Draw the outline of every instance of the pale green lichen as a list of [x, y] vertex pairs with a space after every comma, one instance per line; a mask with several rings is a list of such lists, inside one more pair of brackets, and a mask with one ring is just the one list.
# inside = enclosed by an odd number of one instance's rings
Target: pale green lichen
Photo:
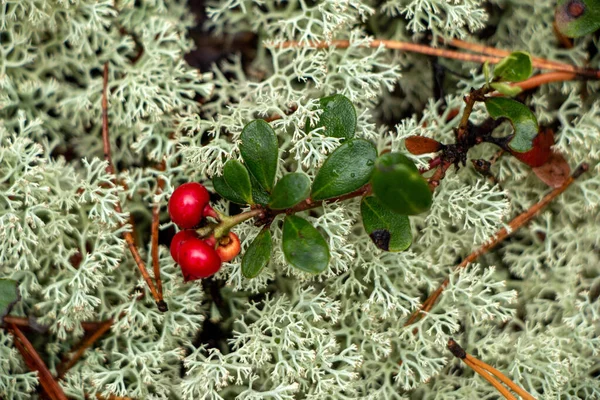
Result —
[[[241, 276], [239, 256], [216, 274], [216, 294], [197, 283], [184, 283], [165, 246], [160, 248], [160, 266], [169, 313], [159, 313], [121, 237], [130, 213], [135, 217], [137, 238], [143, 259], [150, 265], [149, 224], [153, 202], [165, 204], [174, 187], [189, 180], [208, 182], [229, 158], [239, 158], [238, 141], [242, 126], [258, 117], [280, 115], [272, 124], [282, 144], [279, 172], [303, 171], [314, 177], [315, 169], [340, 142], [303, 129], [306, 121], [319, 119], [318, 98], [339, 92], [353, 100], [359, 114], [357, 135], [405, 154], [404, 138], [419, 134], [450, 144], [460, 117], [451, 115], [470, 88], [483, 85], [483, 75], [475, 64], [438, 60], [447, 70], [444, 99], [433, 99], [431, 64], [425, 56], [363, 46], [373, 37], [409, 40], [459, 37], [478, 43], [476, 32], [489, 25], [498, 27], [483, 42], [587, 67], [600, 68], [600, 56], [587, 52], [598, 46], [592, 37], [578, 39], [572, 49], [563, 49], [552, 33], [554, 2], [404, 0], [374, 1], [215, 1], [207, 6], [208, 28], [218, 36], [251, 30], [259, 36], [258, 50], [252, 63], [235, 54], [202, 73], [186, 64], [182, 56], [193, 47], [185, 32], [194, 23], [184, 1], [5, 1], [0, 7], [0, 255], [2, 275], [19, 280], [22, 300], [12, 313], [36, 317], [51, 330], [37, 346], [52, 371], [84, 333], [79, 322], [115, 318], [114, 326], [59, 383], [70, 397], [79, 399], [96, 394], [126, 396], [138, 399], [482, 399], [499, 397], [491, 385], [459, 364], [444, 348], [451, 335], [469, 351], [505, 373], [538, 399], [600, 399], [598, 380], [599, 261], [598, 256], [600, 185], [598, 83], [587, 83], [587, 99], [579, 97], [581, 82], [547, 84], [527, 99], [542, 123], [556, 127], [556, 146], [573, 166], [587, 160], [592, 169], [529, 226], [464, 271], [452, 272], [453, 266], [515, 215], [541, 198], [548, 190], [525, 164], [505, 155], [491, 169], [498, 182], [493, 184], [469, 166], [450, 171], [437, 190], [431, 212], [412, 218], [414, 244], [404, 253], [381, 253], [368, 239], [361, 225], [357, 199], [302, 214], [323, 231], [333, 256], [328, 271], [315, 277], [289, 267], [281, 251], [281, 220], [273, 222], [274, 251], [271, 262], [258, 278], [249, 281]], [[6, 333], [0, 331], [0, 397], [18, 399], [35, 398], [36, 375], [27, 371]], [[127, 189], [113, 185], [102, 158], [101, 115], [102, 65], [109, 61], [109, 116], [114, 158]], [[451, 284], [428, 316], [412, 327], [404, 327], [405, 319], [448, 274]], [[245, 249], [260, 229], [248, 221], [236, 228]], [[314, 49], [311, 41], [351, 40], [351, 48]], [[488, 145], [470, 151], [471, 158], [491, 158], [497, 149]], [[484, 107], [477, 107], [471, 120], [477, 123], [485, 119]], [[280, 48], [281, 42], [303, 41], [304, 47]], [[410, 156], [423, 167], [432, 155]], [[164, 193], [156, 194], [157, 176], [165, 180]], [[113, 210], [118, 197], [125, 207], [122, 214]], [[221, 200], [214, 207], [224, 212], [230, 205]], [[217, 326], [208, 343], [202, 335]], [[145, 49], [134, 65], [139, 50], [136, 40]], [[163, 228], [170, 227], [163, 207]], [[165, 160], [164, 172], [155, 165]]]

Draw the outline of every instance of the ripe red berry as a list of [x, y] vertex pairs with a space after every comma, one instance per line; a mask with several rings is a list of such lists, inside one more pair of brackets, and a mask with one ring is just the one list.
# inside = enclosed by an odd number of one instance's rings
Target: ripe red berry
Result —
[[554, 140], [553, 131], [550, 129], [544, 129], [538, 133], [538, 134], [533, 140], [532, 144], [533, 146], [531, 150], [522, 153], [516, 152], [511, 152], [515, 157], [521, 161], [532, 167], [538, 167], [546, 163], [549, 159], [552, 152], [551, 148], [554, 144]]
[[228, 237], [220, 243], [216, 250], [217, 254], [223, 262], [228, 262], [235, 258], [240, 252], [241, 247], [239, 238], [234, 232], [229, 232]]
[[170, 253], [175, 262], [179, 262], [178, 257], [179, 250], [181, 245], [186, 241], [190, 239], [198, 237], [197, 233], [193, 230], [182, 230], [175, 235], [172, 240], [170, 246]]
[[178, 256], [179, 262], [185, 281], [188, 281], [206, 278], [218, 272], [221, 266], [221, 260], [214, 249], [202, 240], [197, 238], [192, 238], [180, 244]]
[[168, 209], [171, 220], [182, 229], [192, 228], [198, 225], [202, 219], [205, 206], [209, 203], [209, 193], [202, 184], [190, 182], [192, 183], [186, 183], [176, 188], [169, 201]]

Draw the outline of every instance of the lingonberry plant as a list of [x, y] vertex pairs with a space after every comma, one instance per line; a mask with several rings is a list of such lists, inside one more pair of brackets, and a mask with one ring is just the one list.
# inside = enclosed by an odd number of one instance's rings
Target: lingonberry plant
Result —
[[0, 9], [0, 398], [226, 400], [357, 399], [599, 399], [598, 368], [600, 194], [600, 103], [599, 0], [456, 0], [176, 1], [8, 1]]

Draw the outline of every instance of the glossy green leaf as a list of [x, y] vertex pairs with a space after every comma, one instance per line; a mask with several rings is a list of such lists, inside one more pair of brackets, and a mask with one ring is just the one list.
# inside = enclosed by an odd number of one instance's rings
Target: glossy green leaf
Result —
[[274, 131], [268, 123], [260, 119], [251, 122], [245, 126], [241, 134], [240, 152], [247, 168], [250, 173], [261, 186], [269, 193], [273, 187], [278, 161], [278, 145], [277, 138]]
[[320, 120], [316, 126], [312, 128], [325, 127], [323, 132], [326, 136], [350, 139], [354, 137], [357, 125], [357, 114], [353, 104], [348, 98], [342, 95], [338, 94], [320, 99], [320, 105], [323, 110], [320, 116]]
[[507, 83], [503, 82], [494, 82], [490, 84], [491, 87], [500, 93], [506, 96], [513, 97], [517, 95], [523, 91], [521, 87], [517, 86], [513, 86]]
[[282, 177], [275, 186], [271, 195], [271, 200], [268, 206], [272, 209], [283, 209], [291, 207], [306, 199], [310, 193], [311, 182], [307, 175], [303, 173], [291, 173]]
[[236, 192], [239, 196], [239, 197], [244, 199], [246, 203], [253, 204], [252, 195], [252, 188], [249, 174], [245, 166], [237, 160], [230, 160], [223, 166], [223, 177], [230, 188]]
[[282, 249], [288, 263], [296, 268], [306, 272], [315, 274], [324, 271], [329, 263], [330, 255], [327, 243], [319, 231], [303, 218], [293, 215], [288, 215], [284, 221], [282, 239]]
[[220, 196], [234, 203], [241, 204], [247, 204], [249, 203], [245, 197], [238, 190], [233, 187], [231, 187], [223, 176], [215, 176], [212, 181], [214, 189]]
[[518, 51], [512, 53], [508, 56], [502, 59], [495, 67], [493, 72], [494, 78], [498, 78], [503, 81], [514, 82], [520, 82], [530, 77], [533, 71], [531, 56], [527, 53]]
[[592, 33], [600, 28], [600, 0], [559, 0], [556, 10], [555, 15], [556, 26], [559, 32], [568, 37], [577, 38]]
[[386, 251], [395, 252], [405, 251], [412, 244], [412, 236], [409, 218], [405, 215], [398, 214], [382, 204], [380, 200], [374, 196], [364, 197], [361, 203], [361, 211], [364, 227], [368, 235], [378, 248]]
[[353, 191], [359, 188], [368, 182], [374, 167], [374, 162], [377, 156], [377, 151], [374, 145], [369, 141], [362, 139], [354, 139], [346, 142], [339, 147], [332, 153], [328, 157], [314, 179], [311, 196], [312, 200], [322, 200], [342, 195]]
[[507, 144], [513, 151], [524, 152], [531, 150], [532, 146], [532, 142], [538, 133], [539, 129], [537, 120], [535, 116], [527, 106], [515, 100], [499, 97], [494, 97], [486, 100], [485, 104], [488, 112], [491, 117], [495, 119], [500, 118], [506, 118], [510, 120], [515, 132], [513, 139]]
[[419, 171], [412, 161], [405, 156], [399, 153], [385, 153], [377, 159], [371, 180], [372, 188], [374, 194], [380, 201], [385, 206], [397, 213], [404, 215], [415, 215], [424, 212], [430, 208], [432, 201], [432, 195], [427, 182], [421, 175]]
[[242, 273], [245, 277], [250, 279], [256, 277], [269, 262], [272, 250], [272, 238], [270, 230], [268, 228], [264, 228], [255, 238], [245, 252], [241, 263]]
[[10, 279], [0, 279], [0, 321], [9, 313], [13, 305], [20, 299], [20, 295], [18, 289], [18, 282]]
[[269, 193], [265, 191], [252, 175], [250, 175], [250, 178], [252, 186], [252, 198], [256, 204], [267, 205], [270, 201], [270, 197]]

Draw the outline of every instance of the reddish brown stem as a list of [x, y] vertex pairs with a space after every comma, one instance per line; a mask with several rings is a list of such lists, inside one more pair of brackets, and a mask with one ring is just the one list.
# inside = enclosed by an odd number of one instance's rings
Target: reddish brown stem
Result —
[[43, 361], [35, 349], [16, 324], [9, 323], [9, 328], [13, 335], [15, 345], [21, 354], [26, 364], [30, 370], [38, 372], [38, 378], [44, 392], [51, 400], [67, 400], [67, 398], [59, 384], [53, 379], [52, 375]]
[[[158, 242], [159, 232], [159, 224], [160, 204], [156, 203], [153, 208], [151, 231], [151, 252], [153, 265], [153, 269], [156, 282], [157, 290], [160, 304], [164, 303], [163, 296], [162, 280], [161, 278], [159, 260]], [[157, 187], [156, 194], [161, 194], [165, 183], [162, 178], [158, 177], [157, 180]], [[158, 171], [164, 171], [165, 167], [164, 160], [158, 167]]]
[[[382, 46], [389, 49], [412, 52], [438, 57], [454, 59], [467, 62], [471, 62], [496, 64], [501, 61], [503, 57], [481, 54], [474, 54], [466, 53], [445, 49], [435, 48], [430, 46], [392, 40], [373, 40], [367, 44], [367, 47], [374, 48]], [[592, 70], [578, 67], [566, 64], [561, 64], [548, 60], [537, 58], [532, 59], [533, 67], [547, 70], [569, 72], [573, 72], [579, 75], [597, 79], [600, 78], [600, 70]], [[341, 48], [348, 48], [351, 44], [349, 40], [333, 40], [329, 42], [310, 42], [302, 43], [295, 41], [288, 41], [275, 45], [278, 47], [285, 48], [310, 46], [319, 49], [332, 47]]]
[[550, 73], [545, 73], [534, 76], [524, 81], [512, 84], [512, 86], [517, 86], [524, 90], [530, 90], [538, 87], [542, 85], [554, 82], [570, 81], [574, 80], [578, 78], [578, 74], [571, 72], [548, 72]]
[[72, 357], [63, 359], [57, 367], [57, 379], [62, 379], [67, 372], [76, 364], [86, 351], [91, 346], [110, 329], [113, 323], [112, 319], [102, 322], [93, 333], [86, 335], [76, 347]]
[[[116, 175], [111, 153], [111, 148], [109, 135], [108, 114], [108, 102], [107, 98], [108, 84], [108, 62], [104, 64], [103, 79], [102, 102], [102, 133], [104, 153], [105, 160], [107, 161], [107, 172], [113, 176], [113, 183], [117, 185]], [[143, 278], [148, 286], [152, 295], [161, 311], [165, 310], [166, 304], [159, 296], [154, 284], [151, 279], [149, 274], [136, 246], [133, 235], [130, 231], [124, 231], [123, 236]], [[119, 213], [123, 213], [119, 199], [115, 204], [115, 210]]]
[[[553, 200], [562, 193], [582, 174], [590, 167], [584, 163], [579, 166], [567, 180], [559, 187], [547, 194], [544, 198], [524, 212], [516, 217], [508, 224], [508, 228], [505, 227], [501, 229], [487, 242], [479, 248], [467, 256], [459, 265], [455, 267], [455, 271], [465, 268], [479, 257], [494, 248], [508, 237], [530, 221], [545, 207]], [[447, 277], [431, 295], [427, 299], [418, 310], [411, 315], [404, 326], [412, 325], [422, 318], [425, 314], [431, 310], [449, 283], [449, 277]]]
[[[453, 39], [446, 43], [455, 47], [479, 53], [497, 57], [501, 57], [503, 58], [510, 55], [513, 51], [504, 50], [486, 46], [474, 43], [467, 42], [457, 39]], [[572, 66], [568, 64], [536, 57], [531, 57], [533, 62], [543, 63], [549, 65], [553, 65], [559, 68], [571, 68]]]
[[[504, 383], [506, 385], [524, 399], [527, 400], [535, 400], [532, 396], [499, 371], [491, 366], [476, 358], [469, 354], [457, 343], [453, 339], [449, 339], [447, 346], [454, 356], [462, 360], [463, 362], [491, 384], [507, 399], [512, 400], [517, 400], [506, 388], [502, 386], [500, 382]], [[498, 378], [499, 382], [494, 378]]]

